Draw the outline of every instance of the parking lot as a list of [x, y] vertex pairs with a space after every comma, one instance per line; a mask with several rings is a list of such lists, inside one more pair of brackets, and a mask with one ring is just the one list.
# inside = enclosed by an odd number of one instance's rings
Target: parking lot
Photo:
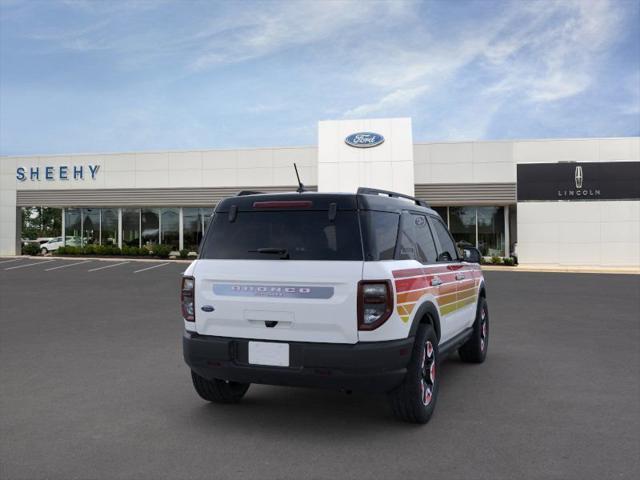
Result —
[[240, 406], [209, 405], [196, 396], [180, 353], [182, 325], [178, 302], [179, 277], [186, 263], [23, 258], [0, 260], [0, 479], [141, 479], [180, 478], [341, 479], [442, 478], [446, 479], [637, 478], [640, 473], [640, 276], [503, 272], [486, 272], [492, 327], [488, 361], [481, 365], [466, 365], [453, 356], [442, 366], [442, 381], [437, 411], [426, 427], [395, 422], [383, 396], [253, 385]]

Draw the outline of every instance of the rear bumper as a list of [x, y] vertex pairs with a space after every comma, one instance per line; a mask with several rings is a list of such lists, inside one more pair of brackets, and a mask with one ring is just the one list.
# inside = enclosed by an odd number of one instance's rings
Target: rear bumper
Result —
[[248, 339], [209, 336], [205, 336], [185, 331], [183, 338], [184, 359], [191, 369], [199, 375], [208, 379], [216, 378], [238, 382], [278, 385], [318, 387], [371, 392], [386, 392], [398, 386], [404, 378], [411, 354], [414, 338], [381, 342], [359, 343], [351, 345], [343, 344], [288, 342], [290, 346], [290, 367], [276, 367], [252, 365], [248, 363]]

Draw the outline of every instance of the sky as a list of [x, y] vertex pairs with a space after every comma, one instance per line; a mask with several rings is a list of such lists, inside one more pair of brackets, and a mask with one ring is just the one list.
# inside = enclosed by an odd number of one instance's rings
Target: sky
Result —
[[0, 0], [0, 155], [78, 153], [317, 145], [317, 121], [330, 119], [412, 117], [414, 142], [501, 139], [640, 136], [640, 0], [470, 1], [197, 1]]

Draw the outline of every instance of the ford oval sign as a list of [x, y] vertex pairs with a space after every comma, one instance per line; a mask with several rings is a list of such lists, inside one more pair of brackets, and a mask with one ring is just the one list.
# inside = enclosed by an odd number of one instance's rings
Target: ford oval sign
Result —
[[345, 138], [345, 143], [353, 147], [360, 148], [368, 148], [378, 146], [384, 142], [384, 137], [379, 134], [371, 132], [358, 132], [360, 133], [355, 133]]

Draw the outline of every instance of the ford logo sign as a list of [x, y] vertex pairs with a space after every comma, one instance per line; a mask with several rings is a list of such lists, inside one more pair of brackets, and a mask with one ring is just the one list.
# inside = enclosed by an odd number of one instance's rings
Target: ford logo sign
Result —
[[358, 132], [360, 133], [355, 133], [345, 138], [345, 143], [353, 147], [360, 148], [368, 148], [378, 146], [384, 142], [384, 137], [379, 134], [371, 132]]

